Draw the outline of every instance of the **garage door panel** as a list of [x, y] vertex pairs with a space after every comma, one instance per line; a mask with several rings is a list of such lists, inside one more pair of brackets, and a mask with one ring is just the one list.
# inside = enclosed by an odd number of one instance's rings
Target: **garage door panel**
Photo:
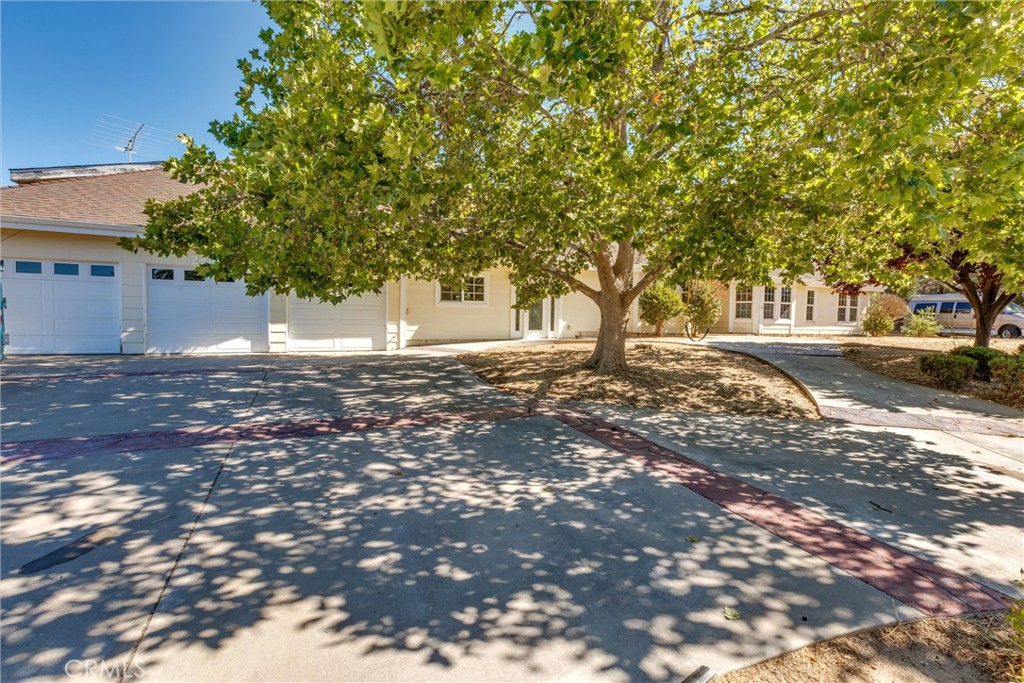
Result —
[[79, 318], [74, 320], [58, 319], [54, 321], [54, 333], [59, 336], [65, 336], [69, 338], [78, 337], [88, 337], [116, 335], [120, 332], [112, 326], [109, 321], [100, 318], [86, 319]]
[[[120, 273], [116, 264], [98, 264], [59, 259], [62, 270], [77, 266], [78, 276], [55, 272], [54, 262], [35, 259], [18, 259], [38, 264], [34, 272], [18, 272], [13, 266], [4, 272], [4, 293], [8, 303], [6, 314], [6, 330], [10, 336], [9, 350], [13, 354], [55, 354], [119, 353], [121, 324]], [[93, 265], [102, 265], [105, 272], [113, 272], [114, 276], [100, 278], [91, 275]]]
[[117, 315], [118, 307], [115, 302], [98, 300], [82, 299], [71, 300], [63, 299], [53, 301], [53, 310], [57, 317], [69, 320], [101, 318], [109, 322]]
[[288, 349], [298, 351], [347, 351], [384, 350], [386, 343], [386, 314], [384, 296], [370, 294], [353, 298], [334, 305], [317, 300], [299, 299], [293, 295], [289, 298], [288, 311]]
[[268, 302], [266, 296], [251, 297], [246, 294], [244, 283], [217, 283], [211, 280], [184, 280], [184, 268], [158, 267], [166, 278], [166, 271], [172, 271], [174, 279], [153, 279], [153, 266], [147, 269], [149, 276], [147, 283], [148, 298], [147, 313], [147, 353], [265, 352], [269, 350]]

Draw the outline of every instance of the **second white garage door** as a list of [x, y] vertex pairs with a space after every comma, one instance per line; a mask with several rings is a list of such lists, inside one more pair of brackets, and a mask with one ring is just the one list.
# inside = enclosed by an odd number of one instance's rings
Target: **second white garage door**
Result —
[[292, 351], [337, 351], [384, 350], [386, 345], [386, 315], [385, 300], [382, 295], [369, 294], [358, 297], [353, 297], [337, 305], [333, 305], [316, 300], [300, 299], [293, 295], [288, 298], [288, 349]]
[[247, 297], [243, 282], [216, 282], [202, 278], [193, 270], [177, 267], [147, 266], [147, 353], [265, 352], [269, 350], [269, 310], [267, 296]]

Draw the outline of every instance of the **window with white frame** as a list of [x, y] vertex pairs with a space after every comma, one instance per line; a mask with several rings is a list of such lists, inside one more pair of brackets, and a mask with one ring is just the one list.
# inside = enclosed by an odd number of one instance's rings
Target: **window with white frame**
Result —
[[775, 317], [775, 288], [766, 288], [764, 294], [764, 299], [762, 315], [763, 319], [768, 320], [773, 320]]
[[790, 320], [792, 317], [792, 288], [788, 286], [780, 288], [780, 309], [779, 318], [785, 320]]
[[737, 288], [736, 292], [735, 315], [735, 319], [752, 319], [753, 288], [747, 287], [745, 288]]
[[816, 294], [814, 290], [808, 290], [807, 294], [805, 310], [805, 321], [814, 321], [814, 314]]
[[840, 322], [848, 322], [852, 323], [857, 321], [858, 313], [858, 294], [848, 295], [845, 293], [840, 293], [839, 298], [837, 320]]
[[466, 278], [460, 289], [444, 285], [439, 285], [439, 292], [438, 301], [442, 303], [486, 303], [486, 285], [484, 276]]

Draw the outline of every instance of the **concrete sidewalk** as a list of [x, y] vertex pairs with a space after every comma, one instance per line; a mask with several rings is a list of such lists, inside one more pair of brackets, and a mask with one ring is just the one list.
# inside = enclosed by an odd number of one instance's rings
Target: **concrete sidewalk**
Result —
[[880, 427], [937, 430], [974, 445], [1012, 459], [1018, 464], [1024, 463], [1024, 412], [1006, 406], [929, 388], [886, 377], [860, 368], [844, 359], [837, 343], [830, 340], [761, 338], [736, 339], [719, 335], [704, 342], [717, 348], [742, 352], [757, 357], [785, 371], [801, 383], [813, 397], [825, 420]]

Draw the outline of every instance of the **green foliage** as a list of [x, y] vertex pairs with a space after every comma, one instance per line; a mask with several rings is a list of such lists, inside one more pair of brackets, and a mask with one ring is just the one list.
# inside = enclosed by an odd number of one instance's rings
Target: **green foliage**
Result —
[[1005, 354], [990, 361], [991, 378], [1001, 384], [1005, 393], [1019, 399], [1024, 399], [1024, 353], [1019, 351], [1013, 355]]
[[655, 326], [655, 336], [661, 336], [665, 324], [672, 319], [679, 316], [683, 311], [683, 304], [680, 296], [674, 287], [664, 282], [659, 282], [650, 286], [640, 295], [639, 304], [639, 311], [640, 319], [647, 324]]
[[[788, 5], [689, 0], [676, 3], [264, 2], [275, 26], [260, 33], [263, 46], [239, 63], [238, 114], [210, 125], [214, 137], [230, 151], [225, 159], [187, 137], [184, 155], [166, 164], [173, 177], [202, 188], [186, 198], [148, 205], [146, 234], [123, 245], [160, 254], [200, 254], [211, 277], [244, 279], [251, 293], [273, 290], [336, 301], [380, 288], [401, 276], [454, 281], [496, 265], [509, 268], [521, 302], [578, 291], [597, 302], [613, 327], [644, 288], [670, 270], [685, 269], [692, 277], [765, 282], [776, 269], [791, 279], [821, 266], [832, 279], [865, 281], [882, 264], [921, 250], [946, 256], [961, 249], [995, 263], [1006, 287], [1024, 288], [1021, 152], [1021, 3], [890, 3], [814, 0]], [[600, 291], [578, 275], [589, 268], [600, 273]], [[645, 258], [645, 274], [633, 281], [640, 254]]]
[[992, 377], [991, 366], [993, 362], [1009, 355], [998, 350], [989, 348], [968, 346], [960, 346], [953, 349], [949, 352], [952, 355], [961, 356], [974, 359], [977, 363], [977, 367], [975, 373], [976, 378], [983, 381], [990, 381]]
[[876, 299], [872, 299], [865, 311], [861, 323], [861, 327], [864, 333], [871, 336], [883, 336], [888, 334], [894, 330], [894, 322], [892, 317], [886, 313]]
[[919, 362], [921, 370], [934, 378], [939, 385], [948, 389], [960, 389], [973, 378], [977, 363], [974, 359], [961, 356], [942, 354], [931, 354], [920, 357]]
[[920, 337], [933, 337], [938, 335], [942, 328], [938, 322], [934, 311], [929, 310], [916, 311], [915, 313], [906, 319], [902, 328], [902, 333], [907, 336]]
[[705, 330], [718, 321], [721, 316], [721, 300], [719, 296], [720, 286], [711, 281], [703, 280], [696, 280], [686, 284], [682, 295], [683, 303], [682, 315], [698, 330]]

